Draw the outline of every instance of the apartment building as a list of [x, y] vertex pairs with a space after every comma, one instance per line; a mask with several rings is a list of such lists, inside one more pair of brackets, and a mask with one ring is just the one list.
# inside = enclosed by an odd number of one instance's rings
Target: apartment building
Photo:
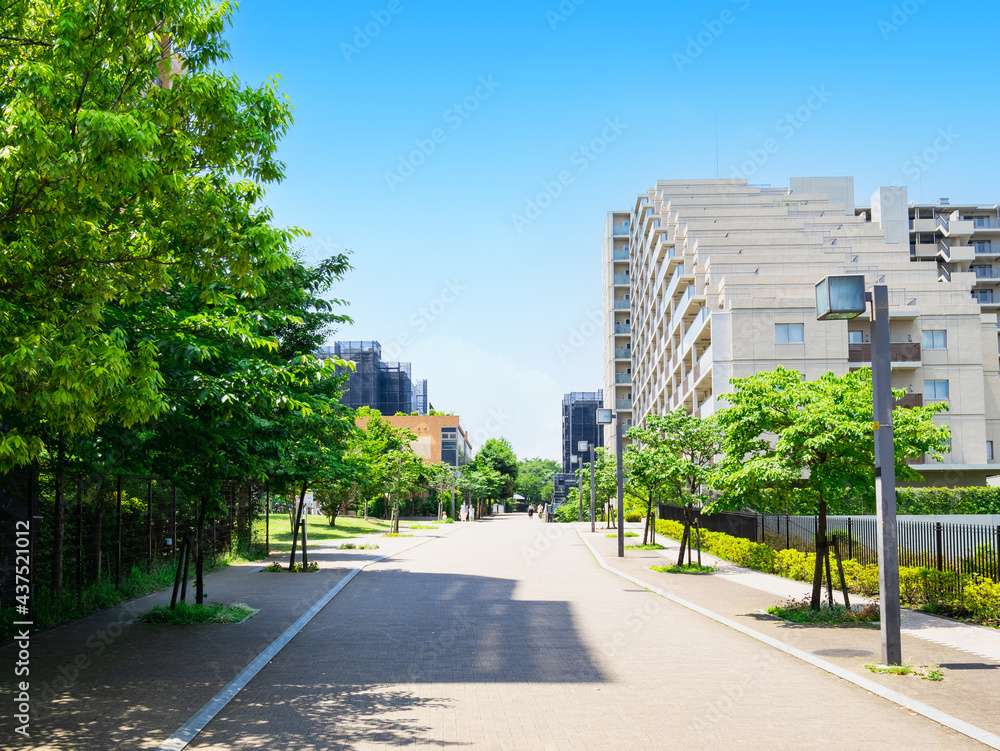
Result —
[[[562, 473], [573, 473], [585, 460], [579, 456], [578, 446], [580, 441], [586, 441], [596, 448], [603, 447], [603, 431], [596, 421], [596, 410], [603, 406], [603, 392], [599, 390], [595, 392], [573, 392], [565, 394], [562, 401]], [[571, 458], [578, 455], [578, 460], [575, 464]]]
[[1000, 276], [1000, 218], [995, 207], [941, 204], [909, 205], [905, 187], [879, 188], [867, 206], [855, 206], [853, 178], [794, 178], [783, 188], [753, 186], [742, 180], [659, 181], [627, 210], [608, 212], [604, 236], [605, 405], [619, 409], [623, 419], [639, 422], [647, 415], [683, 407], [693, 414], [707, 416], [725, 404], [718, 397], [731, 389], [730, 379], [782, 366], [799, 370], [812, 380], [829, 371], [841, 373], [870, 363], [870, 345], [867, 315], [850, 321], [816, 321], [814, 284], [827, 274], [864, 274], [868, 283], [889, 285], [893, 386], [907, 390], [904, 405], [944, 399], [950, 408], [936, 419], [952, 428], [953, 441], [944, 463], [928, 462], [916, 466], [932, 485], [978, 484], [995, 473], [993, 446], [1000, 437], [1000, 365], [997, 322]]
[[[603, 377], [604, 407], [617, 410], [623, 431], [632, 426], [632, 367], [630, 247], [632, 242], [631, 231], [631, 211], [608, 212], [603, 241], [602, 262], [604, 337], [603, 359], [605, 366]], [[617, 423], [604, 427], [604, 446], [615, 446]]]
[[[414, 453], [429, 464], [447, 464], [457, 467], [464, 466], [473, 460], [473, 447], [467, 431], [462, 424], [459, 416], [453, 415], [382, 415], [384, 420], [394, 427], [409, 429], [417, 437], [411, 443]], [[367, 424], [367, 418], [362, 417], [357, 419], [357, 424], [363, 428]]]

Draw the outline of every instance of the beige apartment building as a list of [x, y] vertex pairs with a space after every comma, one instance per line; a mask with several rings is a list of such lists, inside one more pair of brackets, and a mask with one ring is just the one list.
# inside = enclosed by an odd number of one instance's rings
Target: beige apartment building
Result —
[[[703, 417], [726, 405], [718, 397], [731, 389], [730, 380], [781, 366], [797, 369], [813, 380], [829, 370], [839, 374], [870, 363], [868, 316], [848, 321], [816, 321], [814, 284], [828, 274], [864, 274], [868, 283], [889, 285], [893, 386], [907, 390], [904, 405], [946, 400], [950, 409], [936, 419], [952, 428], [952, 444], [943, 464], [931, 461], [916, 466], [932, 485], [985, 484], [986, 477], [998, 473], [992, 448], [1000, 438], [1000, 366], [997, 317], [1000, 301], [1000, 214], [997, 206], [908, 204], [906, 187], [879, 188], [867, 206], [855, 206], [853, 178], [791, 178], [788, 188], [755, 187], [740, 179], [659, 181], [628, 210], [608, 212], [603, 243], [605, 334], [604, 406], [618, 409], [626, 425], [680, 407]], [[613, 425], [604, 444], [614, 446]]]

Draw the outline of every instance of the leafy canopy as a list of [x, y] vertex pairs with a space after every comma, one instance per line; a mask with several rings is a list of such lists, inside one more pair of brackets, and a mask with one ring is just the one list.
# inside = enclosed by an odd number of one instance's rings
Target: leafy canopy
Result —
[[[244, 320], [221, 311], [265, 293], [264, 275], [291, 266], [290, 243], [300, 231], [272, 227], [270, 212], [259, 204], [268, 185], [283, 179], [283, 165], [276, 157], [277, 141], [291, 123], [291, 108], [272, 80], [254, 88], [216, 69], [229, 58], [222, 34], [235, 5], [204, 0], [126, 0], [96, 3], [86, 0], [10, 0], [0, 17], [0, 218], [0, 469], [31, 463], [43, 449], [47, 435], [85, 434], [113, 419], [131, 427], [167, 411], [161, 349], [155, 339], [130, 337], [130, 318], [121, 312], [155, 295], [195, 294], [204, 307], [190, 323], [204, 330], [254, 338]], [[169, 321], [172, 309], [168, 304], [159, 318]]]

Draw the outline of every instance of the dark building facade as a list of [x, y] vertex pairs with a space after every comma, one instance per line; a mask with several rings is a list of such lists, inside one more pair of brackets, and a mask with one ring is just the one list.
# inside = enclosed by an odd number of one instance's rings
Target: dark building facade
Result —
[[355, 370], [347, 371], [348, 377], [342, 400], [345, 405], [355, 409], [362, 406], [368, 406], [378, 410], [381, 414], [391, 416], [398, 413], [426, 415], [428, 411], [427, 380], [412, 380], [410, 363], [383, 361], [380, 342], [375, 341], [338, 341], [331, 346], [323, 347], [319, 353], [320, 357], [337, 357], [355, 363]]
[[[579, 453], [577, 449], [579, 441], [587, 441], [597, 447], [603, 447], [604, 432], [596, 421], [596, 410], [603, 407], [603, 389], [593, 392], [572, 392], [564, 395], [562, 403], [562, 473], [572, 474], [580, 465], [571, 463], [570, 457]], [[580, 462], [589, 461], [589, 451], [585, 457], [581, 457]]]
[[577, 487], [577, 478], [575, 474], [558, 473], [553, 474], [553, 481], [554, 489], [552, 502], [554, 506], [558, 506], [565, 502], [567, 494], [571, 488]]

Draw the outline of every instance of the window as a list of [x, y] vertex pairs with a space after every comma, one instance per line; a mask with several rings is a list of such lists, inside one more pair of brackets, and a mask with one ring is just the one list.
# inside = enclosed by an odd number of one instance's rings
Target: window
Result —
[[863, 332], [859, 331], [848, 331], [848, 342], [851, 344], [859, 344], [863, 343]]
[[798, 323], [796, 324], [776, 324], [775, 331], [776, 343], [804, 343], [804, 324]]
[[987, 455], [987, 461], [993, 461], [994, 457], [993, 441], [987, 441], [986, 451]]
[[923, 349], [947, 349], [947, 330], [930, 330], [923, 332], [923, 341], [922, 343]]
[[925, 400], [944, 400], [949, 399], [949, 380], [929, 380], [924, 382], [924, 396]]

